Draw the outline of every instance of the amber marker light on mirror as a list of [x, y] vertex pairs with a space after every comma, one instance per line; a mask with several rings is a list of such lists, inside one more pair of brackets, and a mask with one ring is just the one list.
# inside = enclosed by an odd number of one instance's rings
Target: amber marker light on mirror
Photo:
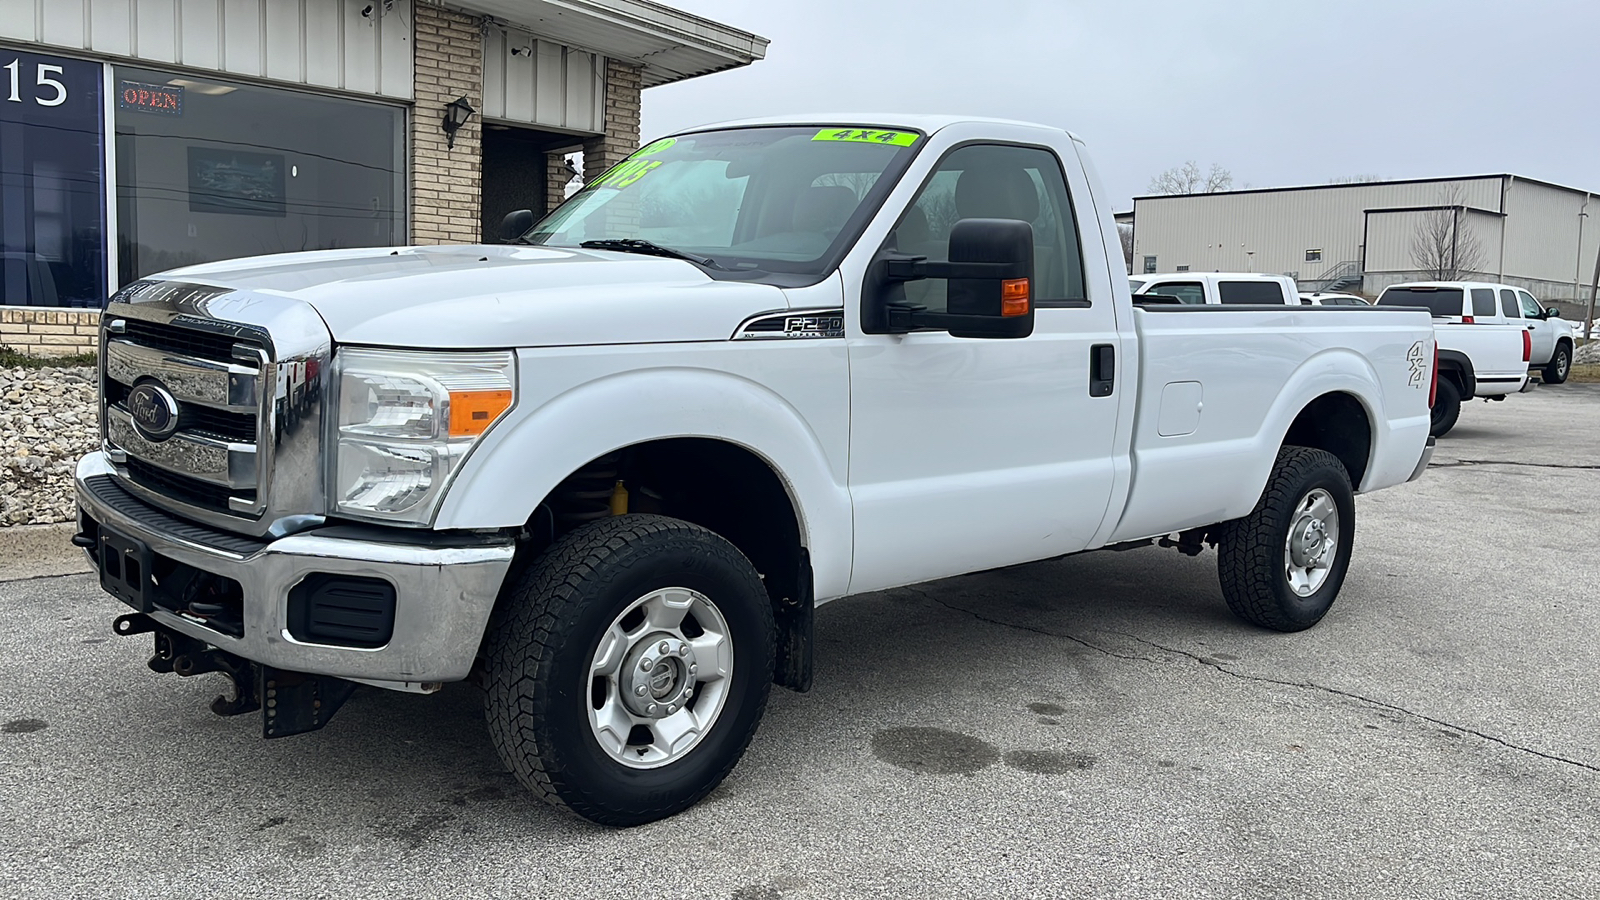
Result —
[[1030, 310], [1030, 280], [1026, 278], [1006, 279], [1001, 282], [1001, 315], [1005, 317], [1026, 316]]
[[451, 437], [475, 436], [481, 434], [501, 416], [512, 404], [513, 392], [508, 390], [481, 390], [477, 391], [450, 391], [449, 432]]

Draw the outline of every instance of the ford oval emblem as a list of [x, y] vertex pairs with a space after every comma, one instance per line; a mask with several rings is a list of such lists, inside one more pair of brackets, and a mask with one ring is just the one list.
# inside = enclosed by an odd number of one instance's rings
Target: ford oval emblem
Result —
[[127, 396], [127, 403], [135, 429], [144, 437], [152, 441], [162, 441], [172, 436], [177, 431], [179, 420], [179, 410], [175, 398], [163, 385], [154, 381], [144, 381], [134, 386]]

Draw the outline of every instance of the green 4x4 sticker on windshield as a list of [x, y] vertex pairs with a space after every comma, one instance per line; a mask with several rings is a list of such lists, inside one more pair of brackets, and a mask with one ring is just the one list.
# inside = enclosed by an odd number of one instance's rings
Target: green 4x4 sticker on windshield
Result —
[[905, 147], [911, 146], [920, 136], [912, 132], [847, 128], [828, 128], [820, 131], [811, 139], [815, 141], [862, 142]]

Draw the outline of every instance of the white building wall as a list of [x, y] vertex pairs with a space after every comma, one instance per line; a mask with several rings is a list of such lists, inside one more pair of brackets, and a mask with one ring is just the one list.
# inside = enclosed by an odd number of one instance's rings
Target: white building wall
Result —
[[605, 132], [605, 57], [539, 39], [527, 32], [509, 28], [490, 28], [483, 37], [484, 79], [483, 118], [531, 125], [582, 134], [599, 134]]
[[0, 38], [138, 60], [146, 65], [169, 65], [402, 99], [412, 98], [412, 0], [397, 0], [390, 6], [370, 0], [0, 0]]
[[[1135, 199], [1134, 273], [1142, 272], [1144, 256], [1156, 256], [1158, 272], [1171, 272], [1186, 264], [1193, 271], [1246, 271], [1293, 273], [1302, 281], [1320, 278], [1344, 262], [1361, 260], [1365, 210], [1438, 205], [1456, 187], [1466, 206], [1499, 212], [1502, 178], [1493, 176], [1458, 180], [1393, 184], [1343, 185], [1306, 189], [1140, 198]], [[1306, 261], [1306, 250], [1322, 250], [1321, 262]]]
[[[1571, 294], [1571, 284], [1575, 279], [1586, 286], [1592, 278], [1596, 254], [1600, 246], [1600, 196], [1525, 180], [1513, 181], [1508, 193], [1507, 210], [1510, 215], [1506, 230], [1505, 261], [1506, 271], [1522, 277], [1567, 285], [1565, 296]], [[1582, 250], [1579, 246], [1580, 228], [1582, 233]], [[1587, 212], [1589, 216], [1580, 219], [1580, 212]]]

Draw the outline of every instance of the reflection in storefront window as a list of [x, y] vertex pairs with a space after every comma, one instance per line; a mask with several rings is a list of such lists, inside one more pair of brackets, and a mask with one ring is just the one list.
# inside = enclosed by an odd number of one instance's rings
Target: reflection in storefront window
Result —
[[381, 246], [404, 243], [404, 114], [399, 108], [300, 92], [206, 80], [126, 67], [115, 68], [119, 276], [121, 284], [176, 267], [239, 257], [294, 251]]
[[101, 67], [94, 63], [0, 49], [0, 305], [47, 307], [98, 307], [105, 294]]

